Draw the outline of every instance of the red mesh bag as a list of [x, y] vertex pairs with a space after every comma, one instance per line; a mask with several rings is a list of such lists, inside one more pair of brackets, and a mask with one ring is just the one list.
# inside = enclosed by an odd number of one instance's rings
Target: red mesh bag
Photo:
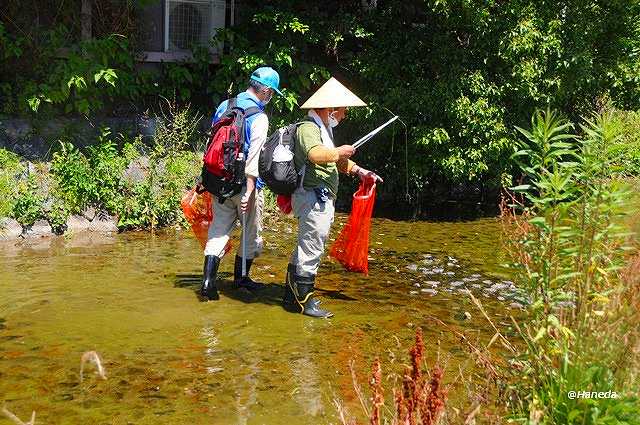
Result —
[[[204, 250], [208, 239], [208, 231], [209, 227], [213, 221], [213, 211], [212, 206], [213, 198], [210, 193], [206, 191], [199, 194], [195, 187], [184, 195], [181, 201], [181, 206], [187, 222], [189, 223], [194, 234]], [[225, 248], [225, 253], [231, 249], [231, 241], [229, 241]]]
[[365, 181], [361, 182], [359, 189], [354, 193], [352, 203], [352, 209], [347, 222], [334, 243], [330, 250], [330, 256], [336, 259], [348, 270], [368, 274], [368, 259], [369, 237], [372, 212], [375, 201], [376, 185], [374, 179], [368, 179]]

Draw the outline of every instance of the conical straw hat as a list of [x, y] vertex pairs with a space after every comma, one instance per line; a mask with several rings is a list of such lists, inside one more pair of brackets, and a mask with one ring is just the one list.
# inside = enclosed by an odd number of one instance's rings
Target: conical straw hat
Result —
[[353, 93], [337, 80], [332, 77], [309, 98], [300, 108], [305, 109], [336, 108], [341, 107], [366, 106], [366, 103]]

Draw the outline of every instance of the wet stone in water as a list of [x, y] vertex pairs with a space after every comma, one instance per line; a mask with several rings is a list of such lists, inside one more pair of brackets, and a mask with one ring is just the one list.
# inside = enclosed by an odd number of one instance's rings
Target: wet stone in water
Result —
[[469, 312], [465, 311], [461, 312], [457, 312], [454, 316], [455, 319], [461, 321], [463, 321], [470, 320], [472, 316], [471, 315]]
[[460, 281], [454, 281], [450, 283], [450, 286], [454, 287], [458, 287], [464, 285], [464, 282]]
[[424, 288], [420, 291], [427, 294], [434, 296], [439, 292], [437, 290], [428, 288]]

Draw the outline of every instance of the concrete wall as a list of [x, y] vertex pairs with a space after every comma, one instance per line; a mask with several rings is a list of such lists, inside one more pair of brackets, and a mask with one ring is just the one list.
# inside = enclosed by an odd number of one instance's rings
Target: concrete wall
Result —
[[76, 146], [83, 147], [96, 143], [101, 127], [109, 127], [114, 135], [120, 133], [131, 135], [141, 134], [146, 137], [153, 135], [155, 128], [155, 120], [141, 117], [134, 117], [130, 118], [112, 118], [96, 120], [91, 123], [84, 119], [76, 118], [58, 118], [40, 122], [31, 122], [25, 119], [0, 119], [0, 147], [18, 154], [26, 160], [34, 161], [49, 160], [52, 154], [58, 147], [58, 141], [62, 138], [69, 140]]

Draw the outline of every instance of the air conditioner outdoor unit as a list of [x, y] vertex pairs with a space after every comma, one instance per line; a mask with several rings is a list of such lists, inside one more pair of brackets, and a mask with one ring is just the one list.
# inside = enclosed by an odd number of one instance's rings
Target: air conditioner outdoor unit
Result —
[[217, 30], [225, 27], [225, 16], [226, 2], [222, 0], [165, 0], [165, 52], [177, 52], [190, 50], [195, 45], [209, 46], [211, 37], [215, 35]]

